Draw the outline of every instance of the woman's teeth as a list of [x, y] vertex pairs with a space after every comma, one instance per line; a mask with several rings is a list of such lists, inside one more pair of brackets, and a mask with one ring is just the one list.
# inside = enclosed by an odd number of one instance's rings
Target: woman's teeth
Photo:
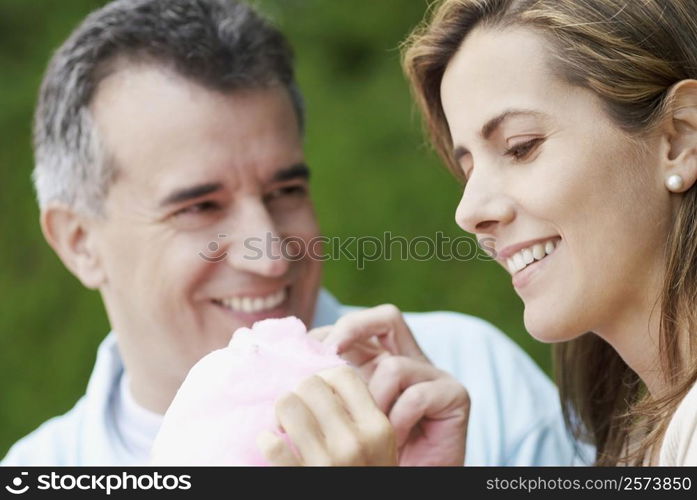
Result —
[[286, 299], [287, 293], [286, 287], [277, 292], [263, 297], [239, 297], [239, 296], [222, 299], [218, 299], [216, 302], [229, 309], [236, 312], [251, 313], [256, 313], [273, 309], [278, 306]]
[[508, 259], [507, 260], [507, 266], [511, 273], [519, 272], [533, 262], [541, 260], [554, 251], [557, 245], [554, 240], [550, 240], [544, 243], [539, 243], [527, 248], [521, 250]]

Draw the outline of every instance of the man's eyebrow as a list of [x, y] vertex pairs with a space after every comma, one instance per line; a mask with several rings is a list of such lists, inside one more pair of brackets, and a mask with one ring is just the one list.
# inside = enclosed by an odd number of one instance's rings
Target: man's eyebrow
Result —
[[[488, 139], [499, 126], [507, 119], [511, 117], [523, 115], [542, 117], [547, 116], [542, 113], [537, 111], [525, 109], [510, 109], [502, 112], [485, 123], [481, 130], [480, 134], [484, 139]], [[457, 146], [453, 151], [453, 156], [456, 162], [457, 162], [465, 155], [470, 152], [462, 146]]]
[[272, 177], [272, 181], [277, 182], [282, 182], [297, 179], [301, 179], [308, 180], [310, 177], [310, 171], [308, 166], [304, 163], [299, 163], [283, 169], [277, 171]]
[[160, 203], [160, 207], [178, 204], [189, 200], [198, 198], [217, 191], [221, 190], [223, 187], [222, 183], [207, 183], [203, 184], [177, 189], [164, 198]]
[[[160, 203], [160, 207], [178, 204], [189, 200], [198, 198], [218, 191], [224, 188], [222, 183], [206, 183], [198, 185], [177, 189], [164, 198]], [[274, 174], [272, 180], [276, 182], [282, 182], [298, 178], [305, 179], [309, 179], [310, 173], [308, 166], [303, 163], [299, 163], [290, 167], [279, 170]]]

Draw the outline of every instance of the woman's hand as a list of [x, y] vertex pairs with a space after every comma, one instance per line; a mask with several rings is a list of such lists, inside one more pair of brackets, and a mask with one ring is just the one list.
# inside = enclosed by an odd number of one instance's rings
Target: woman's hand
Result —
[[293, 446], [277, 435], [267, 431], [259, 435], [258, 446], [271, 465], [293, 466], [308, 465], [333, 466], [384, 466], [397, 465], [395, 440], [393, 429], [384, 413], [379, 409], [365, 384], [354, 370], [346, 365], [321, 372], [304, 380], [296, 390], [279, 399], [276, 405], [276, 415], [279, 426], [286, 434]]
[[383, 305], [347, 314], [332, 326], [313, 330], [309, 333], [325, 342], [337, 345], [339, 354], [358, 368], [379, 408], [387, 415], [395, 431], [400, 465], [464, 465], [466, 435], [470, 404], [468, 393], [456, 379], [432, 365], [417, 344], [399, 309], [392, 305]]

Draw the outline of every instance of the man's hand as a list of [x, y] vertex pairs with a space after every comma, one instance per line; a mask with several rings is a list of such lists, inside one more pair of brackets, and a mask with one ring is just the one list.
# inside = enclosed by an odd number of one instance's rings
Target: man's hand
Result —
[[434, 367], [419, 348], [399, 309], [392, 305], [383, 305], [377, 307], [350, 313], [339, 319], [335, 325], [312, 330], [310, 334], [324, 342], [338, 345], [338, 353], [358, 368], [378, 406], [388, 417], [395, 430], [400, 465], [464, 465], [465, 444], [470, 402], [466, 389], [449, 374]]
[[397, 465], [394, 431], [385, 415], [377, 406], [367, 387], [353, 368], [342, 366], [320, 372], [302, 382], [297, 390], [279, 399], [276, 405], [276, 413], [279, 426], [293, 443], [293, 448], [279, 436], [267, 431], [259, 435], [258, 446], [271, 465], [296, 466], [302, 465], [347, 466], [351, 465], [370, 466]]

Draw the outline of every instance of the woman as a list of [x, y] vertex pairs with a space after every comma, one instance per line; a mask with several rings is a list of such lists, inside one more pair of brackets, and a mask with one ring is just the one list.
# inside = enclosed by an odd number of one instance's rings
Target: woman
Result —
[[555, 343], [558, 382], [567, 422], [577, 437], [596, 446], [598, 465], [638, 464], [697, 465], [697, 187], [697, 2], [686, 0], [444, 0], [429, 19], [411, 35], [406, 45], [404, 66], [436, 149], [465, 187], [456, 215], [459, 226], [481, 238], [494, 238], [497, 261], [511, 273], [513, 285], [525, 305], [525, 327], [538, 340]]

